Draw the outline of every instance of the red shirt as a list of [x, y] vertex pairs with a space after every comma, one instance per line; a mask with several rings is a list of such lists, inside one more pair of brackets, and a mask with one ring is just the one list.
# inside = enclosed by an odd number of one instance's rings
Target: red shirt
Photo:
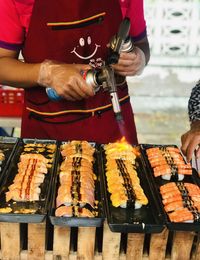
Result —
[[[21, 49], [27, 33], [32, 12], [33, 5], [35, 0], [0, 0], [0, 15], [1, 19], [0, 28], [0, 48], [3, 48], [11, 50], [17, 50]], [[146, 35], [146, 25], [144, 17], [143, 6], [143, 0], [120, 0], [121, 9], [124, 17], [125, 16], [129, 17], [131, 21], [131, 25], [130, 34], [134, 40], [139, 40]]]

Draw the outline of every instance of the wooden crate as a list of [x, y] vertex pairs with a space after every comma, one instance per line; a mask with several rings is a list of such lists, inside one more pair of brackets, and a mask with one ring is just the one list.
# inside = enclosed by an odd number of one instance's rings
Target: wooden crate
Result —
[[0, 223], [1, 243], [0, 260], [28, 260], [72, 260], [76, 259], [81, 260], [85, 259], [90, 260], [118, 260], [138, 260], [142, 259], [145, 260], [170, 259], [177, 260], [200, 259], [199, 233], [178, 231], [176, 232], [169, 232], [166, 228], [162, 233], [156, 234], [146, 234], [132, 233], [126, 234], [114, 233], [110, 231], [108, 226], [105, 222], [104, 227], [100, 228], [88, 227], [72, 228], [55, 226], [50, 228], [49, 224], [45, 222], [40, 224]]

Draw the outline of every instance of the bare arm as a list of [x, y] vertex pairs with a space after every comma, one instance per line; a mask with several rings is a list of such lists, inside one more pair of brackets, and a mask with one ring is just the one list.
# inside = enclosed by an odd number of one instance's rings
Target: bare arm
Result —
[[141, 49], [144, 53], [145, 55], [146, 65], [148, 64], [150, 57], [150, 51], [148, 39], [149, 38], [145, 37], [143, 39], [134, 43], [135, 45], [136, 46]]
[[32, 87], [32, 86], [37, 84], [37, 80], [39, 72], [40, 66], [40, 64], [28, 64], [18, 60], [18, 54], [17, 52], [4, 49], [0, 48], [0, 83], [2, 84], [11, 86], [16, 87], [24, 87], [24, 88], [28, 87]]
[[68, 64], [51, 61], [45, 61], [41, 63], [37, 63], [33, 64], [23, 62], [18, 60], [18, 54], [17, 52], [4, 49], [0, 49], [0, 83], [6, 85], [17, 87], [29, 88], [30, 87], [39, 85], [45, 87], [51, 87], [56, 90], [57, 93], [65, 99], [74, 101], [89, 97], [94, 95], [94, 92], [91, 86], [88, 86], [85, 81], [81, 76], [80, 71], [90, 68], [90, 65], [80, 64]]

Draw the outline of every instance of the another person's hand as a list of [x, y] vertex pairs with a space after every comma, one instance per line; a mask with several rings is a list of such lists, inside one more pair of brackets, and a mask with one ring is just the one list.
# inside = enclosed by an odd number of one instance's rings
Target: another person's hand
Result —
[[196, 159], [200, 157], [200, 120], [197, 120], [191, 124], [191, 129], [181, 136], [181, 140], [182, 144], [181, 149], [183, 153], [186, 157], [187, 161], [189, 162], [192, 158], [193, 153], [195, 152]]
[[88, 85], [81, 75], [81, 71], [90, 69], [91, 67], [89, 65], [81, 64], [72, 64], [58, 63], [50, 60], [46, 60], [41, 63], [38, 79], [38, 84], [45, 87], [49, 87], [54, 88], [58, 95], [67, 100], [74, 101], [79, 100], [93, 96], [94, 96], [94, 91], [92, 87]]
[[120, 57], [118, 63], [113, 65], [112, 65], [116, 73], [117, 73], [123, 76], [129, 76], [140, 75], [142, 72], [146, 64], [145, 55], [143, 51], [139, 48], [138, 47], [134, 47], [134, 50], [131, 52], [126, 53], [124, 52], [120, 53]]

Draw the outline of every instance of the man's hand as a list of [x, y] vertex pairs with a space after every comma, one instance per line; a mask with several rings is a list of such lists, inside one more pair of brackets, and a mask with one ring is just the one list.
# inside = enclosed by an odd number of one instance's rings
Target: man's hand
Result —
[[79, 100], [93, 96], [95, 95], [94, 91], [92, 87], [88, 85], [81, 75], [81, 71], [86, 70], [92, 68], [88, 65], [80, 64], [71, 64], [59, 63], [49, 60], [45, 60], [41, 65], [38, 78], [38, 84], [45, 87], [49, 87], [54, 88], [58, 95], [67, 100], [74, 101]]
[[200, 156], [200, 120], [197, 120], [191, 124], [191, 129], [181, 136], [181, 140], [182, 144], [181, 149], [183, 153], [186, 157], [187, 161], [189, 162], [192, 158], [193, 153], [195, 152], [195, 155], [198, 159]]
[[125, 53], [125, 52], [120, 53], [120, 57], [118, 63], [113, 65], [112, 65], [116, 73], [117, 73], [123, 76], [129, 76], [140, 75], [142, 72], [146, 64], [145, 58], [145, 54], [144, 53], [140, 48], [137, 47], [136, 46], [132, 52]]

